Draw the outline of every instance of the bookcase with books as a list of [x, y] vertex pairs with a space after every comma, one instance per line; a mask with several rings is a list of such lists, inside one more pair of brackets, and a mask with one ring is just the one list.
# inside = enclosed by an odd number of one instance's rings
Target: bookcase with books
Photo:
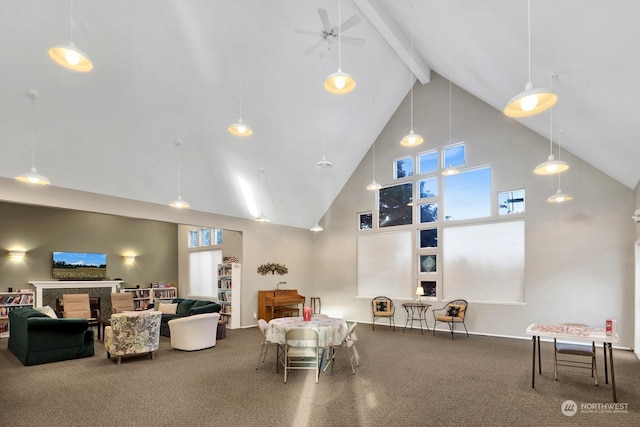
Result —
[[9, 312], [19, 307], [33, 307], [34, 301], [34, 293], [30, 290], [26, 289], [18, 292], [14, 292], [0, 293], [0, 338], [8, 337], [10, 333], [10, 329], [9, 318], [8, 319]]
[[133, 292], [133, 301], [135, 310], [146, 310], [148, 306], [151, 302], [151, 288], [142, 288], [138, 289], [124, 289], [125, 292]]
[[172, 299], [177, 298], [177, 288], [171, 284], [157, 283], [152, 283], [151, 292], [151, 300], [160, 299]]
[[177, 298], [177, 288], [170, 286], [164, 286], [164, 284], [152, 283], [152, 287], [148, 288], [125, 289], [125, 292], [133, 292], [134, 294], [133, 301], [134, 299], [134, 306], [136, 310], [146, 310], [153, 301], [157, 299], [172, 299]]
[[231, 329], [239, 328], [241, 311], [240, 301], [241, 297], [241, 264], [237, 263], [224, 263], [218, 265], [218, 301], [222, 308], [220, 312], [222, 318], [227, 321], [227, 326]]

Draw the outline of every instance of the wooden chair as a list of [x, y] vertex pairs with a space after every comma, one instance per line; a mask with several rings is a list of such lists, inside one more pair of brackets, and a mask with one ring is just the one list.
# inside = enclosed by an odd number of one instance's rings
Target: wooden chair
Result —
[[98, 327], [98, 339], [101, 339], [101, 333], [98, 320], [100, 319], [100, 311], [96, 309], [91, 310], [89, 294], [63, 294], [63, 310], [62, 314], [64, 318], [80, 318], [87, 319], [89, 323], [89, 327]]
[[133, 292], [123, 292], [121, 293], [111, 293], [111, 314], [120, 313], [127, 311], [135, 311], [135, 308], [133, 296]]
[[[598, 386], [596, 359], [596, 347], [594, 342], [590, 345], [585, 344], [562, 342], [557, 342], [555, 337], [554, 340], [554, 379], [558, 381], [557, 372], [558, 366], [570, 367], [574, 368], [589, 369], [594, 380], [595, 386]], [[579, 323], [561, 323], [564, 325], [582, 327], [588, 327], [588, 325]], [[572, 356], [576, 356], [579, 358], [588, 358], [590, 361], [578, 360], [574, 357], [559, 357], [559, 355]]]
[[[454, 334], [454, 328], [455, 324], [462, 324], [465, 330], [467, 337], [469, 337], [468, 331], [465, 324], [465, 319], [468, 309], [468, 304], [466, 300], [458, 299], [449, 302], [443, 308], [432, 310], [434, 318], [434, 323], [433, 334], [435, 337], [436, 325], [438, 323], [447, 323], [451, 333], [452, 341]], [[439, 312], [445, 312], [441, 314], [436, 314]]]
[[372, 325], [373, 330], [375, 330], [375, 322], [376, 318], [388, 318], [390, 326], [395, 332], [395, 308], [393, 302], [390, 298], [383, 296], [379, 296], [372, 299], [372, 314], [373, 318]]
[[296, 369], [312, 369], [315, 371], [316, 383], [318, 383], [320, 364], [320, 359], [318, 343], [318, 332], [310, 328], [290, 328], [285, 334], [284, 365], [284, 382], [287, 382], [288, 371]]

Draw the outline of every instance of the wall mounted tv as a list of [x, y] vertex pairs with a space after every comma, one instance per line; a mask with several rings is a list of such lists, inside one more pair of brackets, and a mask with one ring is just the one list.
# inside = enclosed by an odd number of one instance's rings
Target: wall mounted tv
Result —
[[103, 280], [106, 276], [106, 271], [107, 255], [103, 253], [71, 252], [53, 252], [52, 276], [54, 279], [69, 280]]

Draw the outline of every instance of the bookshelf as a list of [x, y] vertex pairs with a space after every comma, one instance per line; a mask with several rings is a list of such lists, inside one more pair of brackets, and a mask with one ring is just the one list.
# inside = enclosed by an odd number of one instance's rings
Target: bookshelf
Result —
[[14, 292], [0, 293], [0, 338], [8, 337], [10, 329], [8, 314], [14, 309], [20, 307], [33, 307], [34, 303], [34, 293], [30, 290], [23, 290], [25, 291]]
[[134, 294], [133, 301], [134, 299], [134, 306], [136, 310], [146, 310], [153, 301], [157, 299], [172, 299], [177, 298], [177, 288], [173, 287], [152, 287], [150, 288], [128, 289], [123, 290], [126, 292], [133, 292]]
[[231, 329], [240, 328], [240, 323], [241, 307], [240, 303], [241, 295], [241, 264], [237, 263], [232, 263], [228, 264], [218, 264], [218, 301], [222, 308], [220, 312], [221, 316], [227, 320], [227, 326]]

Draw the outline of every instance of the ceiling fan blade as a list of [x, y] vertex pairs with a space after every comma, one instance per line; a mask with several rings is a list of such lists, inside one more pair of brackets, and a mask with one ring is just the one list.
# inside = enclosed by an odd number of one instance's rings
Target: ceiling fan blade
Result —
[[351, 28], [359, 23], [360, 23], [360, 17], [357, 15], [353, 15], [342, 23], [339, 28], [340, 33], [341, 32], [348, 30], [347, 29]]
[[322, 24], [325, 30], [325, 31], [330, 32], [331, 30], [331, 26], [329, 21], [328, 14], [326, 9], [319, 8], [318, 11]]
[[320, 35], [318, 31], [313, 31], [297, 29], [294, 29], [294, 33], [303, 34], [307, 35], [318, 36]]
[[309, 54], [311, 53], [318, 47], [323, 43], [326, 41], [324, 39], [320, 39], [322, 40], [319, 40], [313, 44], [308, 48], [304, 51], [304, 54]]
[[365, 43], [364, 39], [357, 38], [346, 36], [341, 36], [341, 42], [356, 46], [361, 46]]

